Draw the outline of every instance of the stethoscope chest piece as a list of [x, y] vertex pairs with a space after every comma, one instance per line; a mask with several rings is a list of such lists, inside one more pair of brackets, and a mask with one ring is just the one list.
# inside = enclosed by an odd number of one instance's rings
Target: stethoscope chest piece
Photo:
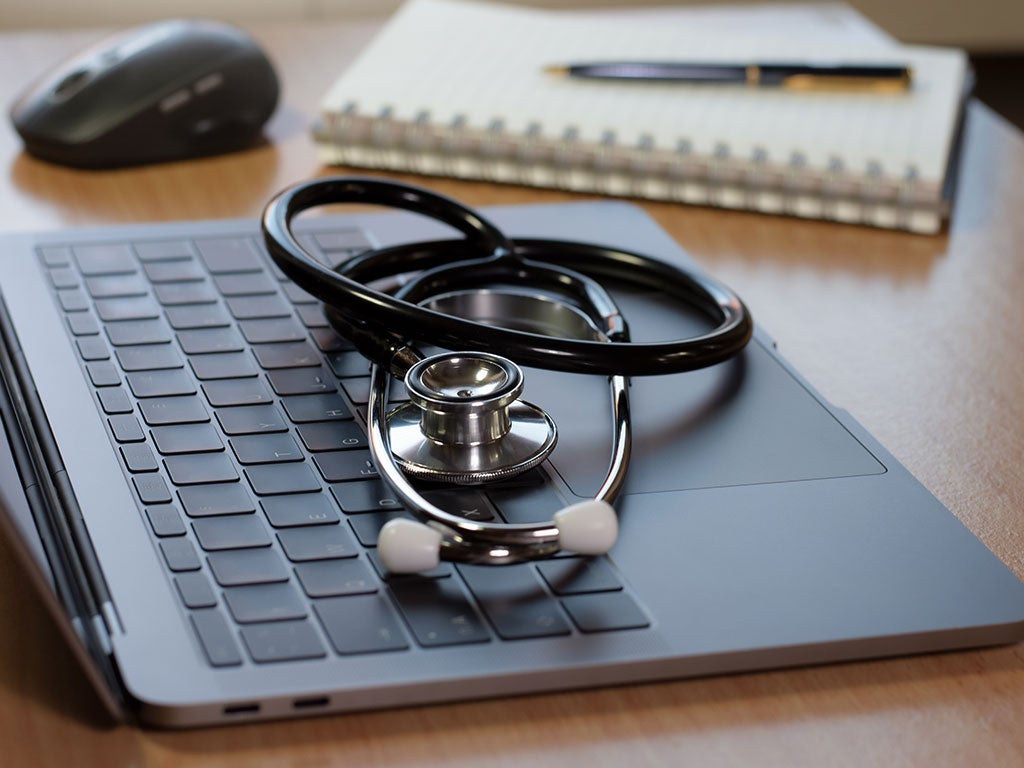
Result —
[[551, 453], [558, 439], [554, 421], [542, 409], [519, 399], [524, 387], [523, 371], [510, 360], [490, 353], [461, 351], [437, 354], [421, 360], [409, 369], [405, 381], [410, 400], [394, 409], [388, 414], [388, 435], [395, 461], [408, 474], [418, 479], [466, 485], [480, 484], [514, 476], [538, 465]]

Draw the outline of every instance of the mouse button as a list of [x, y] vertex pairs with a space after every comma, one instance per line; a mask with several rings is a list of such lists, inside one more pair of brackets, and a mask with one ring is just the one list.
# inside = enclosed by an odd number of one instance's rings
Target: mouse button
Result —
[[50, 94], [51, 99], [58, 102], [64, 101], [70, 98], [80, 91], [95, 75], [95, 70], [82, 67], [73, 70], [58, 81], [53, 87]]

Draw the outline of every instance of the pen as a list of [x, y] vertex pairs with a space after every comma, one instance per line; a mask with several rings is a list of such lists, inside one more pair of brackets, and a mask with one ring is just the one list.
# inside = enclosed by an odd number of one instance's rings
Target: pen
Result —
[[632, 62], [630, 61], [576, 63], [544, 67], [545, 73], [584, 79], [721, 84], [740, 84], [763, 87], [778, 87], [797, 90], [838, 88], [890, 92], [904, 91], [910, 86], [913, 71], [907, 66], [899, 64], [791, 63], [784, 62], [756, 63]]

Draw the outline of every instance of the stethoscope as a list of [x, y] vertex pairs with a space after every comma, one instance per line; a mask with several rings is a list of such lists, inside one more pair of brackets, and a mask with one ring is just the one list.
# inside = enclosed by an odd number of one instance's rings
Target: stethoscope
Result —
[[[732, 291], [710, 278], [640, 254], [578, 242], [510, 238], [484, 217], [456, 201], [421, 188], [382, 179], [339, 176], [302, 183], [283, 191], [266, 206], [261, 224], [268, 251], [285, 275], [324, 304], [328, 321], [371, 362], [371, 383], [367, 411], [368, 442], [378, 473], [416, 520], [396, 517], [382, 528], [377, 545], [380, 561], [395, 573], [430, 571], [442, 560], [497, 565], [548, 557], [560, 551], [596, 556], [608, 552], [618, 537], [618, 522], [612, 505], [624, 483], [631, 451], [628, 377], [685, 372], [713, 365], [735, 356], [750, 339], [753, 324], [745, 305]], [[520, 398], [524, 382], [521, 365], [566, 372], [608, 376], [613, 427], [611, 457], [604, 481], [593, 498], [561, 509], [550, 521], [528, 524], [481, 522], [442, 510], [423, 496], [416, 484], [478, 485], [506, 479], [540, 465], [556, 446], [557, 427], [542, 409]], [[313, 207], [342, 203], [382, 205], [422, 214], [460, 230], [464, 239], [426, 241], [367, 251], [331, 269], [309, 254], [292, 232], [293, 217]], [[696, 310], [716, 324], [711, 331], [689, 338], [657, 342], [633, 342], [616, 303], [596, 277], [652, 289], [686, 309]], [[393, 377], [404, 382], [410, 400], [388, 410], [389, 385]]]

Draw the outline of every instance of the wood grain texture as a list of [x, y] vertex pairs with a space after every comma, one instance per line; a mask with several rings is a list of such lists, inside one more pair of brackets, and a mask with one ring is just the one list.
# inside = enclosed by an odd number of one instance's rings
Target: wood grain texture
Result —
[[[1024, 762], [1024, 658], [1021, 646], [892, 660], [178, 733], [107, 727], [99, 719], [97, 702], [0, 539], [0, 764], [15, 766], [261, 766], [724, 765], [729, 766], [1018, 765]], [[971, 109], [955, 215], [947, 234], [930, 237], [659, 203], [642, 206], [707, 268], [738, 290], [787, 357], [835, 403], [848, 409], [1018, 575], [1024, 576], [1024, 247], [1024, 138], [984, 107]], [[257, 216], [267, 198], [287, 183], [336, 170], [319, 168], [308, 130], [320, 94], [377, 27], [369, 23], [254, 27], [284, 75], [284, 99], [265, 146], [217, 158], [105, 173], [80, 172], [48, 165], [25, 156], [8, 123], [0, 124], [0, 229], [9, 231], [133, 221]], [[97, 32], [0, 34], [0, 101], [8, 105], [27, 77], [99, 36]], [[568, 193], [477, 183], [405, 177], [477, 205], [574, 200]]]

